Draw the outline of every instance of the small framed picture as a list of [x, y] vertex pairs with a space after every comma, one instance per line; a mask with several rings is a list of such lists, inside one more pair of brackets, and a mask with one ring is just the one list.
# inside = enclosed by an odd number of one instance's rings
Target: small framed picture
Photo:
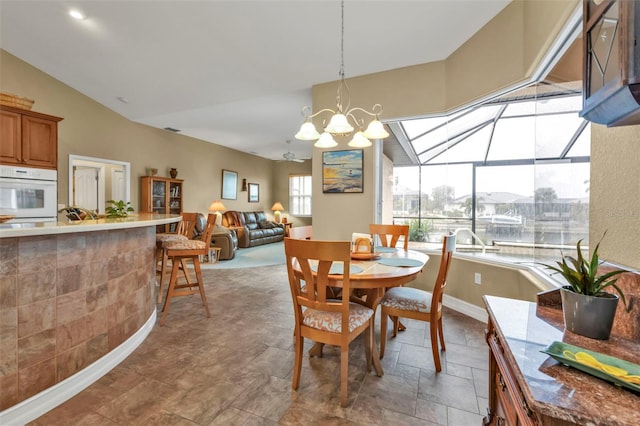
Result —
[[222, 169], [222, 199], [228, 199], [233, 200], [237, 199], [238, 173], [236, 172]]
[[259, 202], [259, 184], [252, 183], [248, 183], [248, 202]]

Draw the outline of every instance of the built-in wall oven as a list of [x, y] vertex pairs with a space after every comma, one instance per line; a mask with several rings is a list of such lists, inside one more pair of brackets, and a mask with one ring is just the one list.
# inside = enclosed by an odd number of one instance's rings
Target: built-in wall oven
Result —
[[8, 223], [40, 222], [57, 220], [57, 170], [0, 165], [0, 215], [12, 215], [16, 217]]

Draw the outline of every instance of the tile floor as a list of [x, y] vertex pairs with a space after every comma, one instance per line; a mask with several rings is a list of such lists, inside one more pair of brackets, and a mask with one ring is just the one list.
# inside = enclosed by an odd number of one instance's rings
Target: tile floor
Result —
[[257, 268], [203, 271], [212, 317], [207, 320], [198, 296], [174, 298], [165, 327], [156, 326], [140, 347], [108, 374], [67, 402], [34, 421], [33, 425], [305, 425], [313, 424], [360, 425], [480, 425], [487, 406], [488, 349], [483, 339], [484, 324], [449, 310], [445, 312], [444, 331], [447, 348], [442, 357], [443, 372], [435, 374], [426, 323], [404, 320], [407, 330], [388, 342], [387, 351], [382, 362], [385, 373], [381, 378], [367, 371], [361, 337], [351, 344], [349, 375], [349, 406], [341, 409], [339, 399], [339, 353], [335, 348], [325, 347], [323, 358], [304, 358], [299, 391], [290, 390], [293, 365], [292, 309], [285, 265]]

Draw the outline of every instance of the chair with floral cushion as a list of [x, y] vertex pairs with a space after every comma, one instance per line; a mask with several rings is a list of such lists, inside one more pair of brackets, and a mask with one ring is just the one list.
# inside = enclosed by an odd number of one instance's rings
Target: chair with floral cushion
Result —
[[[198, 213], [192, 213], [185, 212], [181, 213], [182, 219], [179, 223], [175, 233], [156, 233], [156, 264], [160, 262], [159, 274], [160, 273], [157, 303], [161, 303], [163, 292], [162, 292], [164, 277], [170, 270], [168, 265], [169, 261], [166, 253], [165, 246], [167, 242], [178, 240], [187, 240], [193, 238]], [[189, 281], [189, 279], [183, 264], [183, 269], [185, 273], [185, 278]]]
[[[350, 287], [350, 241], [325, 241], [285, 238], [284, 244], [288, 276], [294, 306], [295, 324], [294, 338], [295, 344], [295, 356], [292, 388], [298, 390], [302, 366], [304, 338], [320, 343], [339, 346], [341, 350], [340, 376], [341, 406], [346, 407], [347, 401], [349, 343], [361, 334], [365, 333], [365, 345], [371, 345], [373, 341], [373, 309], [349, 301]], [[336, 300], [331, 297], [329, 274], [342, 274], [342, 296]], [[364, 353], [372, 354], [370, 350]], [[368, 359], [369, 367], [372, 361]]]
[[[211, 317], [206, 297], [202, 275], [200, 261], [200, 256], [208, 255], [210, 242], [216, 220], [216, 214], [210, 213], [207, 219], [207, 223], [202, 238], [198, 240], [190, 239], [184, 240], [180, 239], [166, 242], [164, 246], [167, 256], [172, 262], [171, 276], [161, 316], [160, 325], [164, 325], [170, 306], [173, 297], [200, 294], [205, 310], [207, 317]], [[189, 282], [185, 263], [188, 259], [193, 262], [196, 278], [196, 282]], [[181, 268], [184, 270], [186, 283], [180, 283], [178, 279], [178, 272]]]
[[441, 366], [438, 345], [438, 336], [443, 351], [446, 350], [443, 333], [442, 322], [442, 300], [452, 257], [455, 247], [455, 235], [446, 235], [443, 240], [442, 253], [438, 275], [432, 292], [408, 287], [395, 287], [387, 290], [380, 304], [381, 310], [380, 359], [384, 356], [387, 330], [387, 315], [393, 319], [393, 337], [397, 335], [399, 317], [430, 322], [430, 333], [432, 350], [436, 371], [441, 371]]

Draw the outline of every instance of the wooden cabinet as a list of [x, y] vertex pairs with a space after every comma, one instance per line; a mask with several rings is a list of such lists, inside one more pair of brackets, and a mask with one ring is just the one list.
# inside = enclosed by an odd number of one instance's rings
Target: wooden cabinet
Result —
[[26, 166], [40, 168], [57, 169], [57, 124], [62, 118], [52, 116], [8, 106], [0, 105], [0, 164]]
[[640, 31], [640, 1], [614, 0], [585, 0], [583, 4], [583, 23], [584, 57], [583, 84], [583, 109], [579, 115], [590, 121], [611, 126], [640, 124], [640, 44], [637, 39]]
[[[183, 207], [183, 180], [153, 176], [143, 176], [141, 179], [141, 212], [163, 214], [181, 214]], [[174, 223], [160, 226], [159, 232], [175, 232], [178, 223]]]
[[486, 339], [490, 349], [489, 358], [489, 415], [483, 420], [483, 425], [497, 425], [501, 426], [522, 425], [532, 426], [541, 424], [535, 415], [529, 408], [523, 396], [522, 391], [517, 382], [505, 357], [503, 348], [490, 319]]

